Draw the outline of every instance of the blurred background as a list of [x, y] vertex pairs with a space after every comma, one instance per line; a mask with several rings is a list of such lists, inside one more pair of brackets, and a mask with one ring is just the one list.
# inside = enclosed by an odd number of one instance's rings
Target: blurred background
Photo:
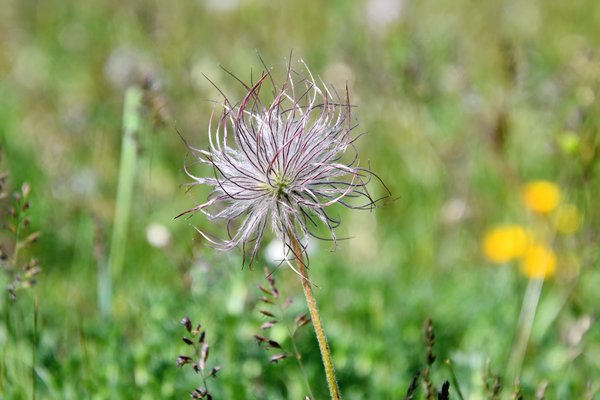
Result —
[[[303, 327], [295, 336], [305, 373], [291, 357], [273, 365], [268, 360], [274, 353], [258, 346], [252, 335], [263, 335], [259, 285], [264, 285], [265, 252], [253, 268], [242, 268], [242, 252], [216, 253], [196, 233], [193, 226], [223, 234], [225, 226], [211, 226], [200, 215], [189, 220], [173, 218], [204, 199], [202, 190], [186, 192], [183, 168], [187, 150], [177, 131], [192, 145], [206, 147], [209, 116], [220, 95], [205, 75], [233, 100], [243, 95], [243, 87], [220, 66], [247, 82], [264, 70], [258, 55], [282, 77], [288, 60], [305, 60], [313, 73], [339, 89], [348, 83], [360, 132], [369, 132], [357, 142], [362, 159], [390, 188], [393, 200], [372, 212], [334, 210], [343, 219], [338, 236], [351, 238], [332, 252], [329, 242], [316, 242], [311, 257], [311, 275], [346, 399], [396, 399], [404, 397], [412, 377], [427, 366], [422, 327], [431, 316], [436, 336], [430, 378], [437, 387], [449, 379], [451, 398], [494, 399], [496, 380], [507, 397], [515, 391], [515, 376], [526, 399], [545, 391], [547, 398], [594, 398], [600, 388], [600, 329], [597, 323], [600, 279], [598, 256], [600, 135], [600, 3], [586, 0], [506, 1], [501, 2], [381, 0], [326, 1], [208, 0], [170, 2], [131, 0], [58, 1], [4, 0], [0, 9], [0, 141], [2, 181], [2, 284], [14, 290], [2, 296], [0, 334], [0, 398], [91, 399], [185, 398], [202, 380], [189, 368], [176, 369], [175, 358], [191, 350], [180, 338], [187, 333], [179, 321], [185, 316], [202, 323], [211, 347], [208, 364], [223, 368], [207, 385], [215, 398], [246, 399], [326, 398], [327, 390], [312, 327]], [[113, 235], [122, 149], [134, 144], [130, 213], [118, 242], [122, 245], [122, 268], [107, 273]], [[124, 96], [129, 86], [143, 89], [142, 127], [132, 142], [122, 141]], [[294, 301], [283, 320], [305, 310], [297, 275], [282, 267], [274, 273], [279, 291]], [[268, 333], [289, 352], [293, 346], [284, 327]]]

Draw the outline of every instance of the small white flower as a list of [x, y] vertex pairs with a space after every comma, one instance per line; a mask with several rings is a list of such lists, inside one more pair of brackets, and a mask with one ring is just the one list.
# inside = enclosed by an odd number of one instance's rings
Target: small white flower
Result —
[[[179, 215], [201, 212], [211, 220], [227, 220], [230, 239], [221, 241], [210, 237], [204, 232], [198, 232], [218, 250], [229, 250], [241, 244], [245, 251], [249, 245], [252, 263], [268, 225], [284, 245], [285, 255], [291, 251], [289, 234], [300, 243], [306, 243], [312, 228], [317, 226], [319, 221], [326, 226], [335, 244], [336, 238], [334, 230], [340, 223], [327, 213], [326, 209], [335, 203], [351, 208], [370, 209], [376, 204], [365, 187], [373, 173], [358, 165], [358, 158], [350, 133], [352, 129], [348, 89], [344, 99], [334, 90], [318, 84], [306, 66], [308, 76], [304, 77], [289, 68], [286, 81], [279, 87], [275, 85], [269, 72], [251, 86], [245, 86], [248, 94], [235, 106], [226, 97], [222, 112], [215, 127], [209, 125], [209, 148], [205, 150], [188, 146], [197, 161], [212, 166], [214, 177], [201, 177], [193, 175], [186, 166], [186, 172], [194, 181], [191, 185], [209, 185], [213, 190], [206, 201]], [[273, 100], [266, 106], [259, 97], [259, 91], [270, 81], [273, 87]], [[362, 205], [349, 202], [349, 198], [363, 198]], [[350, 147], [353, 152], [345, 163], [342, 159]]]
[[150, 223], [146, 229], [146, 239], [150, 245], [156, 248], [164, 248], [169, 244], [171, 237], [170, 231], [164, 225], [157, 223]]

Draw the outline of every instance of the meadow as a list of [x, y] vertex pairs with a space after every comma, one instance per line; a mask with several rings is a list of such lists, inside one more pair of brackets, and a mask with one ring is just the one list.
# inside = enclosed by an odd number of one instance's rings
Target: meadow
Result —
[[[244, 264], [241, 248], [219, 253], [194, 228], [223, 237], [228, 228], [199, 215], [174, 217], [206, 200], [207, 188], [191, 188], [184, 167], [192, 160], [186, 144], [206, 149], [211, 112], [220, 113], [221, 91], [236, 102], [247, 92], [232, 75], [245, 82], [255, 81], [267, 69], [283, 80], [289, 60], [297, 69], [301, 58], [325, 84], [349, 93], [357, 126], [353, 131], [361, 165], [373, 170], [386, 186], [373, 179], [368, 189], [383, 200], [371, 212], [332, 205], [332, 214], [340, 218], [339, 243], [311, 240], [309, 269], [344, 399], [448, 398], [457, 399], [592, 399], [600, 397], [600, 263], [599, 259], [600, 183], [600, 2], [577, 0], [475, 2], [464, 0], [333, 0], [329, 1], [203, 0], [173, 2], [132, 0], [4, 0], [0, 9], [0, 213], [3, 230], [0, 234], [0, 399], [186, 399], [204, 380], [180, 356], [198, 357], [200, 335], [211, 346], [204, 373], [207, 387], [214, 399], [325, 399], [329, 394], [312, 325], [298, 316], [307, 312], [300, 281], [292, 269], [272, 262], [278, 244], [268, 229], [253, 265]], [[190, 337], [198, 321], [202, 326], [189, 346], [181, 337]], [[269, 305], [260, 299], [273, 295], [272, 284], [280, 295]], [[195, 173], [210, 177], [212, 169], [196, 165]], [[272, 272], [273, 283], [265, 278], [265, 267]]]

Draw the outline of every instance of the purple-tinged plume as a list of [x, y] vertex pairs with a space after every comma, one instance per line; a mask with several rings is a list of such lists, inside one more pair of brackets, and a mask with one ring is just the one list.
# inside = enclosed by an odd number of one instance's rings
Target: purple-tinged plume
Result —
[[[289, 234], [300, 243], [306, 243], [312, 229], [322, 223], [329, 231], [332, 241], [336, 241], [335, 229], [340, 223], [328, 214], [327, 208], [337, 203], [350, 208], [369, 209], [376, 204], [365, 187], [373, 174], [360, 166], [350, 133], [353, 127], [350, 120], [351, 107], [347, 88], [343, 97], [322, 83], [318, 84], [305, 64], [307, 76], [303, 76], [288, 68], [287, 78], [280, 87], [275, 84], [270, 72], [265, 73], [258, 81], [250, 86], [244, 85], [247, 91], [243, 99], [235, 105], [225, 98], [222, 113], [216, 122], [216, 127], [209, 124], [209, 146], [207, 150], [189, 147], [195, 159], [212, 167], [214, 177], [200, 177], [192, 174], [186, 166], [186, 172], [194, 181], [190, 185], [207, 185], [213, 188], [206, 201], [179, 215], [201, 212], [211, 220], [226, 220], [230, 239], [219, 241], [198, 230], [217, 250], [229, 250], [241, 244], [245, 250], [249, 249], [252, 263], [268, 225], [284, 244], [287, 254], [291, 251]], [[260, 97], [260, 91], [269, 82], [273, 88], [272, 102], [265, 104]]]

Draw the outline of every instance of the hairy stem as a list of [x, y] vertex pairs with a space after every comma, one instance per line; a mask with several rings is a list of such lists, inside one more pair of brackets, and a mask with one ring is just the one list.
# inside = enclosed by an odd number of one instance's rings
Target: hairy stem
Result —
[[311, 318], [315, 331], [325, 371], [331, 399], [336, 400], [341, 399], [340, 391], [336, 377], [331, 353], [324, 330], [321, 323], [317, 305], [308, 276], [308, 271], [302, 257], [302, 253], [298, 242], [293, 235], [289, 235], [293, 250], [296, 256], [297, 266]]

